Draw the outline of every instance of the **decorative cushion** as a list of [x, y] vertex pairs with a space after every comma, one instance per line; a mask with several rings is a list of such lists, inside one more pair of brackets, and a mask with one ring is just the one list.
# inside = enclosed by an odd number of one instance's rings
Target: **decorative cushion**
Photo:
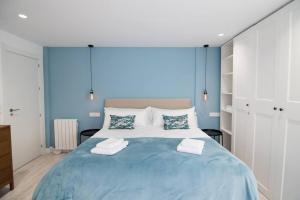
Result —
[[195, 107], [190, 108], [186, 109], [164, 109], [152, 107], [151, 110], [152, 110], [153, 122], [153, 126], [158, 127], [164, 128], [164, 124], [163, 115], [170, 116], [179, 116], [187, 114], [188, 116], [188, 124], [190, 129], [198, 128], [198, 122], [197, 117], [195, 111]]
[[104, 119], [103, 128], [108, 129], [110, 125], [110, 121], [111, 119], [110, 115], [125, 116], [131, 115], [135, 115], [135, 121], [134, 126], [137, 127], [143, 127], [152, 125], [152, 117], [151, 108], [149, 107], [142, 109], [123, 108], [105, 107], [104, 110]]
[[111, 118], [110, 123], [109, 129], [134, 129], [135, 115], [120, 116], [114, 115], [110, 115]]
[[188, 118], [188, 114], [184, 114], [186, 115], [176, 116], [171, 116], [163, 115], [164, 124], [164, 128], [165, 130], [176, 129], [189, 129]]

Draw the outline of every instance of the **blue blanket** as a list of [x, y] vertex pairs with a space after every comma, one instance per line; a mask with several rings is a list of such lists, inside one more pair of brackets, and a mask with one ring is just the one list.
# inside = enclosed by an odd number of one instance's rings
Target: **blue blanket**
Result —
[[77, 149], [68, 155], [45, 175], [35, 190], [33, 197], [34, 200], [146, 200], [254, 200], [258, 199], [256, 183], [254, 176], [248, 167], [213, 140], [208, 138], [202, 140], [206, 141], [202, 155], [196, 155], [178, 152], [176, 150], [176, 146], [180, 143], [181, 139], [148, 138], [137, 138], [129, 139], [129, 146], [114, 156], [96, 155], [90, 153], [90, 149], [103, 139], [91, 138], [78, 147]]

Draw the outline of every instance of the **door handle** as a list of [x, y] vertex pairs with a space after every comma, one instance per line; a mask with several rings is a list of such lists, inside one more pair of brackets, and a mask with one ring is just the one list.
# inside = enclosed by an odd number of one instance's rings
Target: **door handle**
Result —
[[10, 116], [14, 116], [14, 112], [17, 111], [21, 110], [19, 109], [15, 109], [11, 108], [9, 109], [10, 115]]
[[277, 108], [278, 107], [273, 107], [273, 111], [274, 109], [276, 112]]
[[283, 111], [284, 109], [283, 108], [279, 108], [279, 111]]
[[10, 108], [9, 111], [9, 112], [13, 112], [21, 110], [19, 109], [14, 109]]
[[249, 104], [247, 102], [246, 106], [249, 107]]

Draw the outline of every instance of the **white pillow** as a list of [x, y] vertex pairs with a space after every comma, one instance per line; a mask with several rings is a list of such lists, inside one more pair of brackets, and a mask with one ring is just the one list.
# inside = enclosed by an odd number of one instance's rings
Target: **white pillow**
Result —
[[187, 114], [188, 116], [188, 123], [190, 128], [198, 128], [197, 116], [196, 115], [195, 111], [195, 107], [190, 108], [186, 109], [163, 109], [151, 107], [152, 112], [153, 122], [153, 126], [159, 127], [163, 127], [164, 124], [163, 115], [172, 116], [178, 116]]
[[143, 126], [147, 126], [151, 125], [151, 111], [150, 107], [148, 107], [144, 109], [139, 109], [125, 108], [121, 108], [105, 107], [104, 110], [105, 117], [104, 119], [103, 128], [109, 128], [111, 119], [110, 115], [124, 116], [129, 115], [135, 115], [135, 121], [134, 126], [137, 127]]

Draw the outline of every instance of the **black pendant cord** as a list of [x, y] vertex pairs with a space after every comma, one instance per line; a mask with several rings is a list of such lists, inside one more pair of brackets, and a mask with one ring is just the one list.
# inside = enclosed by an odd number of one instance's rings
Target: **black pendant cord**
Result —
[[207, 83], [207, 50], [209, 46], [210, 45], [204, 45], [205, 51], [205, 92], [207, 92], [207, 87], [206, 89]]
[[93, 91], [93, 76], [92, 61], [92, 56], [91, 56], [93, 45], [89, 45], [90, 55], [90, 73], [91, 87], [91, 91]]

